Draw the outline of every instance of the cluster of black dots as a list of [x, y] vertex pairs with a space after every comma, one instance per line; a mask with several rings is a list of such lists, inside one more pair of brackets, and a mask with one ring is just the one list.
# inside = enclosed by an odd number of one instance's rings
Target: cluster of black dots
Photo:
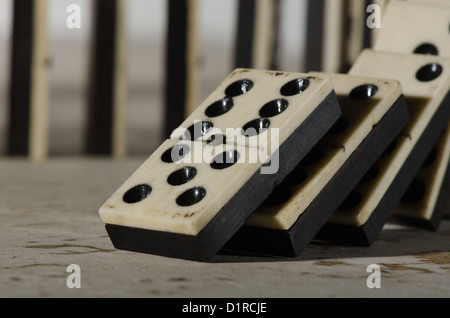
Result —
[[[430, 63], [423, 66], [417, 71], [416, 76], [417, 80], [424, 82], [432, 81], [440, 76], [444, 68], [438, 63]], [[418, 54], [430, 55], [435, 56], [439, 55], [438, 48], [434, 45], [430, 43], [424, 43], [417, 46], [413, 53]]]
[[[234, 106], [234, 102], [233, 98], [246, 94], [253, 88], [254, 84], [251, 80], [245, 79], [243, 80], [237, 81], [228, 86], [225, 91], [225, 97], [212, 103], [205, 111], [205, 115], [209, 118], [214, 118], [219, 117], [229, 112]], [[207, 134], [214, 126], [212, 122], [208, 121], [202, 121], [192, 125], [188, 128], [184, 137], [190, 140], [195, 141]], [[225, 143], [225, 136], [214, 135], [207, 140], [207, 143]]]
[[[205, 115], [210, 118], [214, 118], [224, 115], [232, 109], [234, 105], [233, 99], [250, 91], [254, 85], [252, 81], [247, 79], [243, 79], [230, 84], [225, 91], [225, 97], [211, 104], [205, 111]], [[248, 122], [243, 128], [243, 135], [249, 137], [260, 133], [271, 125], [269, 118], [276, 116], [284, 112], [288, 106], [288, 101], [282, 98], [270, 102], [264, 105], [259, 112], [261, 118]], [[186, 191], [177, 197], [176, 202], [179, 206], [191, 206], [201, 201], [206, 195], [206, 189], [200, 186], [196, 186]], [[187, 183], [194, 179], [197, 174], [197, 168], [186, 166], [170, 174], [166, 181], [173, 186], [179, 186]], [[237, 150], [228, 150], [215, 157], [210, 164], [211, 168], [217, 170], [222, 170], [230, 167], [236, 163], [239, 159], [240, 155]], [[147, 184], [140, 184], [126, 191], [123, 197], [123, 201], [130, 204], [140, 202], [149, 196], [152, 190], [151, 186]], [[161, 160], [166, 163], [173, 163], [182, 159], [189, 154], [190, 150], [189, 146], [185, 144], [179, 144], [163, 152]], [[280, 89], [280, 93], [284, 96], [291, 96], [302, 93], [309, 87], [309, 79], [300, 78], [289, 82]], [[213, 124], [209, 121], [201, 121], [188, 128], [185, 135], [185, 139], [194, 141], [202, 137], [213, 128]], [[225, 137], [216, 135], [208, 138], [207, 143], [225, 142]]]
[[[206, 191], [202, 186], [198, 186], [189, 189], [177, 197], [176, 202], [179, 206], [187, 207], [195, 204], [201, 201], [206, 195]], [[167, 179], [168, 183], [173, 186], [179, 186], [187, 183], [194, 179], [197, 174], [197, 169], [194, 167], [186, 166], [170, 174]], [[168, 149], [162, 154], [161, 159], [164, 162], [170, 164], [180, 160], [187, 156], [191, 150], [188, 144], [178, 144]], [[226, 151], [214, 158], [210, 165], [212, 169], [221, 170], [230, 167], [239, 160], [239, 152], [231, 150], [230, 151]], [[149, 196], [152, 190], [151, 186], [147, 184], [140, 184], [128, 190], [123, 197], [124, 202], [129, 203], [137, 203]]]
[[[283, 98], [279, 98], [271, 101], [262, 106], [259, 112], [260, 117], [246, 123], [242, 128], [242, 134], [247, 137], [254, 136], [260, 134], [270, 127], [270, 118], [280, 115], [287, 109], [289, 104], [287, 100]], [[234, 107], [234, 98], [247, 93], [254, 87], [254, 83], [250, 80], [244, 79], [235, 82], [228, 86], [225, 91], [225, 97], [212, 103], [205, 111], [205, 115], [209, 118], [215, 118], [223, 115], [229, 112]], [[308, 88], [310, 83], [308, 79], [304, 78], [299, 78], [286, 83], [280, 90], [281, 95], [286, 96], [291, 96], [299, 94], [303, 92]], [[193, 125], [188, 128], [184, 137], [193, 141], [197, 140], [209, 132], [214, 126], [212, 122], [208, 121], [202, 121]], [[214, 136], [209, 138], [206, 142], [216, 142], [219, 140], [225, 143], [225, 136]]]
[[[308, 154], [293, 170], [274, 190], [263, 205], [269, 207], [281, 205], [288, 201], [292, 194], [292, 188], [301, 185], [308, 177], [308, 168], [316, 164], [320, 163], [325, 156], [325, 150], [319, 146], [315, 146]], [[377, 94], [378, 90], [378, 86], [371, 84], [365, 84], [354, 88], [350, 93], [349, 98], [355, 101], [364, 101], [371, 98]], [[327, 135], [338, 135], [344, 132], [349, 127], [349, 122], [345, 117], [340, 117], [332, 127], [328, 130]], [[350, 202], [344, 202], [340, 209], [349, 209], [349, 205], [353, 205], [355, 201], [353, 198], [349, 198]]]

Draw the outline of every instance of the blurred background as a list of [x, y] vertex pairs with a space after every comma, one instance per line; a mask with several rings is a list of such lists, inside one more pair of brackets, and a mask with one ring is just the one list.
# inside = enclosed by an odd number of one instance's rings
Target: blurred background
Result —
[[[82, 154], [86, 114], [86, 94], [89, 65], [89, 51], [92, 26], [92, 0], [49, 0], [48, 18], [50, 53], [50, 77], [49, 156], [70, 156]], [[160, 144], [164, 119], [164, 74], [167, 20], [167, 0], [126, 0], [127, 61], [127, 85], [128, 89], [127, 104], [127, 150], [129, 155], [148, 155]], [[198, 15], [199, 49], [200, 61], [198, 104], [234, 69], [233, 63], [237, 22], [238, 0], [199, 0]], [[280, 35], [278, 41], [278, 69], [288, 71], [303, 71], [306, 31], [306, 10], [307, 0], [281, 0], [280, 5]], [[0, 155], [5, 153], [8, 87], [13, 4], [13, 0], [0, 0]], [[78, 4], [81, 8], [81, 29], [69, 29], [66, 25], [66, 20], [69, 15], [65, 10], [69, 4]]]

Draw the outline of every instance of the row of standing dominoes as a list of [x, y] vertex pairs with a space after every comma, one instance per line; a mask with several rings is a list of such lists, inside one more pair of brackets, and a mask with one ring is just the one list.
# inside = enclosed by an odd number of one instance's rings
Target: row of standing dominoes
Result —
[[[450, 8], [394, 1], [386, 8], [385, 29], [380, 33], [376, 50], [366, 50], [359, 56], [348, 74], [296, 73], [242, 69], [234, 71], [150, 157], [101, 207], [100, 214], [116, 248], [195, 260], [209, 260], [221, 249], [282, 256], [297, 256], [313, 239], [371, 245], [393, 212], [437, 226], [447, 200], [442, 191], [448, 188], [447, 162], [449, 154], [447, 123], [450, 117], [450, 59], [434, 55], [412, 54], [409, 43], [386, 41], [393, 36], [389, 18], [397, 21], [395, 30], [399, 36], [411, 28], [407, 21], [414, 15], [433, 19], [433, 28], [444, 27], [438, 18]], [[415, 176], [420, 179], [434, 182], [429, 195], [422, 195], [431, 207], [431, 212], [420, 214], [409, 208], [405, 211], [399, 203], [408, 204], [408, 193], [414, 190]], [[277, 161], [280, 167], [272, 174], [262, 174], [263, 167]], [[417, 31], [416, 47], [423, 46], [423, 39]], [[406, 8], [409, 13], [404, 16], [392, 13]], [[256, 160], [262, 149], [267, 155], [263, 160]], [[260, 146], [259, 139], [267, 138], [264, 149]], [[211, 143], [219, 134], [223, 143]], [[433, 172], [425, 178], [421, 168]], [[435, 144], [436, 148], [435, 163], [431, 163]], [[271, 149], [276, 140], [279, 148]], [[230, 128], [239, 138], [228, 133]], [[439, 38], [434, 45], [446, 41]], [[247, 134], [246, 127], [254, 128]], [[273, 127], [278, 134], [271, 133]]]
[[[47, 15], [49, 0], [14, 0], [13, 5], [13, 23], [9, 94], [9, 108], [7, 134], [7, 155], [29, 156], [33, 160], [40, 161], [48, 158], [49, 148], [49, 71], [51, 59], [47, 26]], [[86, 154], [111, 154], [117, 157], [123, 157], [126, 153], [125, 126], [126, 84], [125, 55], [126, 51], [124, 26], [125, 0], [97, 0], [93, 2], [94, 20], [89, 75], [88, 108], [86, 142]]]
[[[48, 75], [50, 58], [46, 18], [49, 2], [45, 0], [15, 0], [12, 38], [9, 113], [7, 132], [7, 155], [25, 155], [35, 160], [42, 160], [47, 158], [49, 154], [48, 113], [49, 86]], [[116, 157], [124, 157], [127, 153], [126, 126], [126, 104], [127, 92], [125, 64], [127, 51], [125, 26], [126, 5], [124, 0], [95, 0], [93, 4], [93, 21], [87, 105], [85, 144], [85, 153], [96, 155], [112, 155]], [[165, 115], [164, 130], [170, 133], [179, 122], [192, 112], [196, 105], [199, 78], [198, 21], [198, 7], [197, 0], [172, 0], [167, 2], [167, 30], [166, 34], [167, 52], [165, 71], [166, 89], [164, 93]], [[236, 64], [246, 64], [247, 60], [253, 60], [255, 64], [240, 67], [262, 67], [271, 63], [275, 50], [271, 48], [276, 46], [276, 23], [278, 11], [278, 2], [273, 0], [246, 0], [241, 2], [239, 14], [242, 25], [238, 25]], [[255, 41], [249, 41], [249, 35], [254, 37]], [[257, 32], [252, 32], [255, 24]]]

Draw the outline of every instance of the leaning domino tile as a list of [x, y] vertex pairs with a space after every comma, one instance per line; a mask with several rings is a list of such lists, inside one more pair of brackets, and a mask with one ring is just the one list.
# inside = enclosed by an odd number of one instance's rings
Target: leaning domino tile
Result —
[[[275, 184], [280, 183], [286, 176], [323, 136], [337, 120], [342, 113], [329, 79], [325, 78], [319, 81], [313, 80], [308, 94], [314, 94], [307, 99], [302, 98], [303, 91], [297, 91], [298, 101], [294, 95], [290, 97], [288, 106], [282, 109], [292, 117], [284, 119], [288, 125], [279, 127], [280, 135], [291, 134], [281, 141], [278, 147], [269, 153], [258, 147], [248, 147], [241, 144], [229, 142], [224, 144], [201, 139], [194, 141], [176, 137], [165, 141], [150, 157], [107, 201], [101, 208], [99, 212], [114, 246], [119, 249], [201, 261], [210, 260], [228, 240], [244, 223], [248, 217], [271, 193]], [[268, 87], [277, 87], [272, 96], [256, 95], [249, 101], [263, 110], [267, 102], [279, 97], [285, 82], [281, 85], [276, 76], [266, 73], [264, 80]], [[237, 102], [233, 107], [234, 117], [249, 120], [253, 117], [245, 111], [256, 107]], [[305, 118], [297, 113], [309, 108], [303, 102], [314, 103], [314, 110]], [[214, 117], [213, 124], [217, 127], [225, 127], [220, 118]], [[267, 162], [271, 163], [278, 162], [275, 170], [267, 169]], [[274, 79], [273, 85], [268, 82], [268, 78]], [[246, 75], [251, 75], [253, 71], [247, 70]], [[288, 84], [293, 78], [287, 78]]]
[[[232, 143], [267, 149], [276, 149], [278, 144], [283, 143], [314, 110], [328, 97], [329, 102], [334, 102], [335, 98], [329, 78], [321, 76], [313, 76], [308, 74], [246, 69], [235, 69], [180, 126], [171, 135], [170, 139], [184, 139], [209, 141], [217, 138], [226, 143]], [[279, 129], [279, 135], [274, 129]]]
[[394, 216], [399, 218], [399, 221], [409, 223], [413, 225], [429, 228], [434, 230], [438, 229], [439, 225], [446, 208], [446, 204], [450, 193], [450, 170], [448, 165], [450, 158], [450, 126], [448, 126], [444, 133], [440, 138], [437, 144], [432, 150], [428, 156], [424, 164], [416, 176], [394, 212]]
[[224, 248], [231, 250], [282, 256], [297, 256], [312, 239], [376, 160], [390, 144], [394, 138], [408, 122], [409, 116], [400, 83], [394, 80], [336, 74], [329, 74], [342, 109], [342, 116], [326, 135], [275, 190], [260, 208], [248, 219], [246, 223]]
[[419, 3], [408, 1], [391, 1], [385, 10], [382, 17], [382, 27], [379, 31], [379, 36], [375, 44], [374, 49], [380, 51], [385, 51], [401, 53], [412, 53], [436, 55], [450, 57], [450, 1], [445, 0], [448, 5], [446, 6], [429, 4], [424, 1]]
[[440, 57], [424, 55], [408, 55], [365, 50], [358, 59], [349, 74], [358, 75], [371, 74], [371, 76], [393, 77], [399, 80], [406, 98], [411, 118], [408, 124], [401, 134], [392, 145], [390, 154], [382, 157], [374, 166], [371, 172], [344, 202], [343, 206], [335, 212], [317, 236], [318, 239], [362, 245], [371, 245], [378, 235], [400, 201], [405, 192], [446, 126], [450, 116], [450, 97], [448, 92], [450, 87], [450, 59]]

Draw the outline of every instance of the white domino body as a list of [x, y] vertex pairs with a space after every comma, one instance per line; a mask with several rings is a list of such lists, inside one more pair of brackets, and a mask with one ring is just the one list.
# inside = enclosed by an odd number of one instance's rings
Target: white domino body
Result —
[[[196, 260], [210, 260], [226, 242], [273, 190], [273, 185], [279, 183], [307, 153], [336, 121], [342, 114], [329, 78], [307, 74], [275, 72], [239, 69], [233, 72], [189, 117], [150, 157], [103, 205], [98, 211], [116, 248]], [[246, 137], [241, 133], [246, 123], [256, 119], [263, 119], [270, 125], [258, 135]], [[191, 140], [185, 134], [188, 128], [197, 121], [210, 123], [207, 133]], [[264, 174], [261, 170], [268, 159], [280, 161], [277, 170]], [[214, 141], [209, 137], [216, 134], [226, 134], [226, 144]], [[286, 102], [274, 107], [264, 107], [267, 103], [282, 99]], [[240, 134], [240, 138], [234, 139], [227, 134], [227, 127]], [[233, 106], [222, 108], [225, 104], [219, 102], [225, 97], [231, 100]], [[288, 83], [294, 83], [294, 89], [285, 91], [283, 87]], [[268, 138], [262, 148], [258, 142], [263, 136]], [[276, 133], [268, 134], [271, 128], [277, 128]], [[224, 160], [220, 163], [221, 158], [231, 158], [229, 162]], [[180, 149], [184, 149], [181, 154], [186, 158], [179, 157]], [[173, 173], [177, 181], [172, 184]], [[188, 197], [180, 202], [186, 192]], [[211, 107], [219, 111], [211, 113]], [[269, 113], [260, 111], [269, 109]]]
[[444, 0], [448, 6], [436, 5], [430, 5], [431, 1], [417, 1], [417, 2], [409, 1], [390, 1], [383, 13], [382, 18], [382, 27], [378, 32], [378, 37], [374, 49], [378, 51], [384, 51], [400, 53], [416, 53], [429, 54], [450, 57], [450, 1]]
[[[356, 228], [371, 228], [368, 235], [366, 244], [371, 244], [392, 212], [417, 171], [425, 160], [428, 153], [444, 129], [450, 115], [448, 105], [449, 100], [448, 93], [450, 86], [450, 59], [425, 55], [408, 55], [365, 50], [355, 63], [349, 73], [353, 75], [367, 75], [399, 79], [406, 98], [411, 118], [409, 123], [396, 141], [396, 148], [377, 162], [378, 174], [370, 182], [362, 183], [355, 189], [361, 196], [358, 204], [351, 209], [334, 213], [328, 223], [333, 224], [341, 224]], [[375, 210], [385, 211], [384, 217], [380, 217], [375, 221]], [[387, 193], [391, 194], [392, 198], [388, 198]]]

